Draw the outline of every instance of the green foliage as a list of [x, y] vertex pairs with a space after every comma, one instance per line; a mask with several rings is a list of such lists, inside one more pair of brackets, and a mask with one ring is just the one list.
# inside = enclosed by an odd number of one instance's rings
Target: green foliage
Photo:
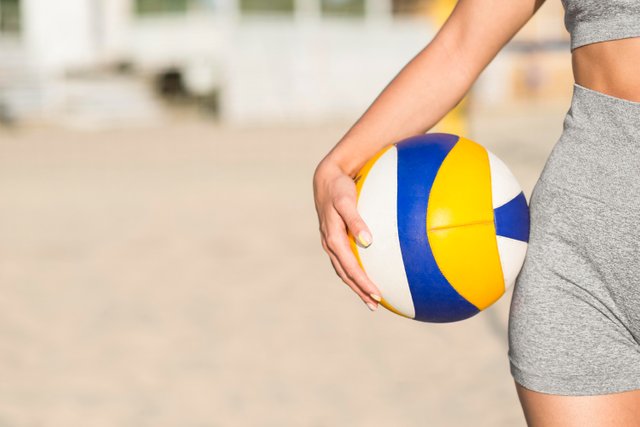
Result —
[[294, 0], [240, 0], [240, 8], [242, 12], [281, 12], [292, 13], [294, 9]]
[[0, 0], [0, 32], [5, 33], [18, 33], [20, 30], [20, 0]]
[[359, 16], [364, 15], [365, 9], [365, 0], [322, 0], [321, 5], [323, 14], [328, 15], [336, 15]]
[[142, 15], [164, 13], [185, 13], [189, 5], [189, 0], [135, 0], [136, 13]]

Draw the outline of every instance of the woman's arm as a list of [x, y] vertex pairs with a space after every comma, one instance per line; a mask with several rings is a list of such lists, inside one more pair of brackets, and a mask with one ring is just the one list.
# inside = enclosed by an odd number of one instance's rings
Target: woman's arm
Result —
[[532, 17], [545, 0], [459, 0], [451, 14], [428, 45], [411, 60], [384, 89], [364, 113], [317, 166], [313, 179], [316, 208], [319, 218], [322, 244], [339, 276], [374, 310], [379, 300], [379, 292], [359, 266], [349, 247], [347, 228], [364, 247], [371, 243], [372, 236], [357, 212], [355, 186], [352, 180], [365, 162], [383, 147], [411, 136], [426, 132], [459, 103], [479, 75], [503, 47]]

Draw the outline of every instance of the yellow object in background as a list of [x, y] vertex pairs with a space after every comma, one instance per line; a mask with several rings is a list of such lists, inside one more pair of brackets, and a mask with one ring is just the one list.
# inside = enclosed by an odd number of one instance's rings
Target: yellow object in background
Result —
[[[433, 127], [428, 131], [433, 132], [445, 132], [460, 135], [468, 135], [469, 130], [468, 125], [468, 100], [466, 95], [460, 102]], [[431, 0], [428, 9], [428, 17], [432, 20], [434, 27], [439, 29], [444, 23], [451, 13], [457, 2], [456, 0]]]

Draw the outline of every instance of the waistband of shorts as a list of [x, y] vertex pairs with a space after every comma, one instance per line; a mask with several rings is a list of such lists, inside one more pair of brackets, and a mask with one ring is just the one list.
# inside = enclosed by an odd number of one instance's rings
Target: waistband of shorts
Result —
[[562, 134], [550, 154], [540, 178], [549, 183], [564, 187], [582, 195], [622, 207], [637, 209], [640, 199], [640, 103], [616, 97], [590, 89], [574, 83], [573, 94], [570, 108], [565, 115]]
[[640, 122], [640, 102], [630, 100], [614, 96], [588, 88], [574, 82], [573, 85], [573, 96], [571, 102], [572, 106], [579, 106], [588, 109], [591, 113], [605, 114], [611, 117], [615, 117], [620, 120]]

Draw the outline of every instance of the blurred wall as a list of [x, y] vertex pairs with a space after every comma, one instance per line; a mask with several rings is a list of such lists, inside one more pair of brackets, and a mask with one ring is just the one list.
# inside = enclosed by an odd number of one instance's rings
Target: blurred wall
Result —
[[[411, 57], [431, 40], [438, 28], [436, 9], [424, 7], [430, 4], [454, 6], [455, 1], [443, 0], [406, 1], [376, 0], [353, 0], [354, 8], [327, 12], [323, 8], [328, 0], [299, 0], [290, 3], [291, 10], [264, 10], [259, 8], [270, 3], [245, 0], [183, 1], [185, 7], [152, 8], [153, 1], [115, 0], [67, 0], [61, 3], [42, 0], [21, 0], [22, 31], [7, 47], [7, 36], [0, 35], [0, 77], [0, 99], [22, 119], [37, 117], [64, 122], [64, 116], [78, 109], [73, 103], [99, 107], [101, 92], [107, 99], [114, 86], [133, 95], [125, 104], [148, 105], [161, 102], [153, 97], [153, 80], [169, 70], [178, 72], [188, 96], [200, 99], [216, 98], [215, 115], [224, 122], [240, 125], [317, 122], [357, 117]], [[568, 35], [562, 23], [563, 11], [560, 2], [549, 2], [542, 6], [536, 15], [482, 73], [474, 88], [474, 102], [480, 106], [497, 106], [534, 99], [563, 102], [570, 82]], [[80, 78], [92, 100], [88, 101], [75, 90]], [[133, 72], [127, 77], [113, 75], [123, 63]], [[140, 114], [162, 120], [161, 114]]]

